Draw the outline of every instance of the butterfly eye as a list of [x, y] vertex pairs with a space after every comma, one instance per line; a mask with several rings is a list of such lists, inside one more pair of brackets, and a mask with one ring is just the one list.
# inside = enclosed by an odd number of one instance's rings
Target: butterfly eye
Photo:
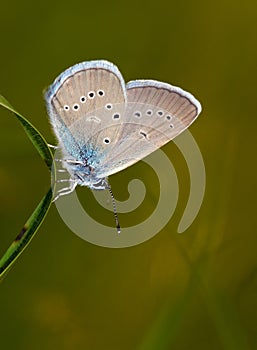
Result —
[[94, 91], [90, 91], [89, 93], [88, 91], [88, 97], [89, 99], [93, 99], [95, 96], [95, 92]]
[[70, 109], [68, 105], [65, 105], [64, 108], [65, 111], [68, 111]]
[[103, 90], [98, 90], [97, 93], [100, 97], [104, 96], [105, 94]]
[[163, 116], [164, 112], [163, 114], [163, 111], [160, 110], [157, 112], [158, 116]]
[[120, 114], [118, 113], [114, 113], [112, 117], [115, 121], [116, 118], [116, 120], [120, 118]]
[[85, 96], [81, 96], [80, 98], [80, 102], [83, 103], [87, 102], [86, 101], [86, 97]]
[[104, 145], [105, 144], [109, 144], [111, 142], [109, 138], [107, 137], [106, 136], [103, 140]]

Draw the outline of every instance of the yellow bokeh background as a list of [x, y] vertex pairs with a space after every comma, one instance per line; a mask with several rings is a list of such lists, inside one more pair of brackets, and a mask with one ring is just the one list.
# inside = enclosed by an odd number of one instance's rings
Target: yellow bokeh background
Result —
[[[50, 1], [38, 2], [13, 0], [1, 4], [1, 59], [0, 69], [1, 93], [24, 115], [34, 124], [50, 143], [55, 142], [45, 110], [42, 92], [61, 71], [78, 62], [93, 59], [106, 59], [118, 65], [126, 81], [139, 78], [157, 79], [179, 86], [193, 93], [202, 102], [203, 112], [190, 129], [201, 150], [205, 164], [207, 177], [205, 198], [197, 218], [188, 230], [182, 234], [177, 234], [177, 227], [183, 213], [189, 193], [189, 175], [183, 158], [172, 142], [163, 148], [176, 168], [180, 185], [180, 197], [175, 213], [163, 230], [152, 239], [138, 246], [122, 249], [111, 249], [95, 246], [80, 239], [66, 227], [53, 206], [32, 242], [16, 263], [0, 286], [0, 320], [1, 348], [25, 350], [36, 349], [147, 350], [257, 349], [257, 317], [256, 154], [256, 119], [257, 51], [256, 39], [257, 5], [255, 1], [171, 1], [165, 0], [155, 1]], [[3, 254], [50, 185], [50, 174], [15, 118], [2, 108], [0, 112], [0, 153], [1, 157], [0, 178], [1, 216], [0, 253]], [[154, 184], [154, 173], [139, 162], [132, 167], [109, 178], [115, 194], [119, 200], [127, 199], [127, 183], [135, 176], [145, 178], [148, 194], [144, 206], [129, 216], [122, 214], [120, 218], [122, 226], [137, 223], [153, 209], [159, 193]], [[98, 219], [109, 225], [113, 225], [113, 216], [94, 203], [89, 189], [79, 188], [78, 192], [81, 200]]]

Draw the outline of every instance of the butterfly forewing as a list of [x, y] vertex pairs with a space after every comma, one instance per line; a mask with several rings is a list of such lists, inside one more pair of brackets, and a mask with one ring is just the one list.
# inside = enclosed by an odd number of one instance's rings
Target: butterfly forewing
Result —
[[[62, 146], [69, 150], [71, 147], [71, 142], [75, 142], [80, 145], [87, 142], [87, 139], [91, 138], [103, 125], [107, 125], [108, 120], [117, 110], [116, 105], [123, 106], [126, 100], [125, 85], [122, 77], [116, 66], [106, 61], [93, 61], [82, 63], [74, 66], [63, 73], [57, 78], [46, 94], [46, 99], [49, 116], [55, 132]], [[99, 114], [98, 110], [102, 110], [102, 114]]]

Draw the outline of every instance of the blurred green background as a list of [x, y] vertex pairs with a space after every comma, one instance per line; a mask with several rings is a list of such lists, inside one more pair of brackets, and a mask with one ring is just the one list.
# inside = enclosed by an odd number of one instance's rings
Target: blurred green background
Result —
[[[138, 78], [152, 78], [183, 87], [193, 93], [202, 103], [203, 111], [198, 120], [190, 129], [201, 150], [206, 165], [207, 185], [203, 205], [195, 221], [185, 233], [179, 235], [176, 230], [185, 207], [189, 192], [189, 178], [185, 162], [172, 142], [163, 148], [175, 166], [181, 187], [178, 205], [173, 217], [163, 230], [151, 240], [135, 247], [123, 249], [108, 249], [92, 245], [80, 239], [66, 227], [53, 206], [35, 238], [0, 285], [0, 349], [61, 349], [122, 350], [249, 349], [257, 349], [257, 309], [256, 158], [253, 152], [256, 145], [256, 119], [257, 5], [256, 1], [138, 1], [49, 1], [39, 2], [15, 0], [1, 3], [1, 63], [0, 67], [1, 93], [40, 130], [49, 142], [55, 142], [46, 114], [42, 91], [64, 69], [80, 61], [104, 58], [118, 65], [126, 81]], [[0, 253], [3, 254], [50, 185], [50, 174], [15, 118], [2, 108], [0, 112], [1, 161], [0, 174], [1, 220]], [[132, 216], [121, 215], [120, 220], [123, 225], [140, 222], [141, 217], [152, 210], [152, 200], [157, 194], [151, 183], [152, 171], [140, 163], [110, 178], [117, 199], [127, 199], [127, 182], [134, 177], [135, 172], [147, 179], [149, 198]], [[114, 218], [93, 202], [90, 190], [83, 188], [78, 191], [85, 204], [89, 203], [92, 213], [112, 226]]]

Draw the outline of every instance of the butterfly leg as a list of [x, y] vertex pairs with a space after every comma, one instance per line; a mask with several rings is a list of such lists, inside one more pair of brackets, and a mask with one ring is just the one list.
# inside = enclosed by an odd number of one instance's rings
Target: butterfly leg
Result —
[[59, 197], [72, 193], [75, 189], [77, 185], [77, 182], [72, 179], [62, 179], [64, 180], [59, 180], [56, 182], [70, 182], [70, 186], [68, 187], [63, 188], [59, 190], [58, 191], [54, 199], [53, 200], [54, 203]]
[[85, 164], [81, 161], [70, 159], [64, 159], [63, 161], [69, 164], [78, 165], [83, 165]]
[[51, 144], [47, 143], [49, 144], [47, 144], [49, 148], [51, 148], [55, 150], [61, 148], [59, 146], [55, 146]]

